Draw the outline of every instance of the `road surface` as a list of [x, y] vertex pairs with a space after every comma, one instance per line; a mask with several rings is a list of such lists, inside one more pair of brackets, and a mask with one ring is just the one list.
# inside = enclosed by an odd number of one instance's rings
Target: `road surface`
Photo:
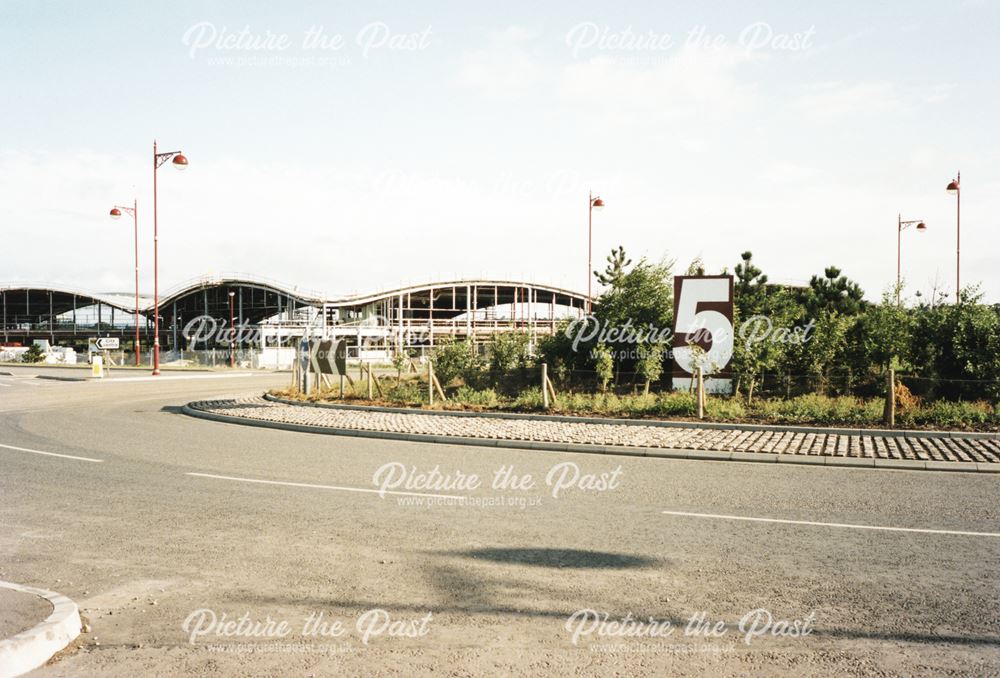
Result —
[[193, 419], [179, 412], [187, 401], [255, 392], [287, 383], [288, 375], [67, 382], [36, 379], [31, 369], [4, 368], [0, 390], [0, 579], [58, 591], [77, 601], [92, 630], [36, 675], [494, 675], [498, 674], [661, 675], [894, 675], [987, 674], [1000, 672], [1000, 476], [990, 475], [635, 458], [388, 441], [268, 430]]

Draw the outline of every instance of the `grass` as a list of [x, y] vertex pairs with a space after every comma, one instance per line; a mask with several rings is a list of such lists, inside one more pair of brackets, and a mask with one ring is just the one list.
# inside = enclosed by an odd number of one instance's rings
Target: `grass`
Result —
[[[705, 420], [713, 422], [866, 427], [882, 428], [883, 399], [812, 394], [788, 398], [755, 399], [749, 406], [741, 397], [711, 396], [707, 399]], [[697, 405], [693, 393], [668, 392], [630, 395], [572, 392], [559, 393], [547, 412], [554, 414], [631, 418], [694, 419], [697, 413]], [[963, 430], [1000, 430], [1000, 415], [996, 406], [984, 401], [936, 401], [897, 410], [897, 427]], [[545, 412], [540, 388], [527, 388], [514, 397], [504, 395], [493, 389], [475, 389], [465, 385], [450, 390], [446, 401], [435, 400], [435, 408], [453, 410], [528, 412]], [[427, 384], [411, 376], [397, 385], [394, 378], [382, 378], [383, 395], [372, 401], [366, 400], [367, 386], [363, 381], [347, 387], [345, 399], [378, 405], [427, 407]], [[339, 401], [336, 390], [321, 395], [314, 393], [305, 398], [291, 390], [272, 391], [275, 395], [311, 401]]]

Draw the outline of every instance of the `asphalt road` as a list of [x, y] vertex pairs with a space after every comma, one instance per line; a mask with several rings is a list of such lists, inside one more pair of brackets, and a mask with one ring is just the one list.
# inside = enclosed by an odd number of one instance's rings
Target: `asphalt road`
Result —
[[[14, 376], [0, 375], [0, 578], [64, 593], [79, 603], [92, 631], [37, 675], [638, 675], [983, 675], [1000, 673], [1000, 478], [991, 474], [943, 473], [618, 457], [399, 442], [275, 431], [192, 419], [178, 411], [189, 400], [246, 393], [286, 383], [288, 375], [67, 382], [33, 379], [31, 370], [3, 368]], [[451, 487], [387, 483], [393, 493], [380, 496], [372, 477], [387, 463], [427, 472], [437, 466]], [[521, 478], [531, 473], [533, 487], [492, 489], [494, 474], [505, 467]], [[342, 623], [328, 635], [304, 633], [304, 620]], [[546, 479], [554, 467], [568, 485], [555, 496]], [[795, 637], [771, 633], [795, 628], [809, 632]], [[646, 623], [641, 627], [618, 624], [630, 616]], [[709, 623], [689, 628], [692, 614]], [[589, 611], [608, 617], [598, 625]], [[482, 486], [468, 488], [473, 473]]]

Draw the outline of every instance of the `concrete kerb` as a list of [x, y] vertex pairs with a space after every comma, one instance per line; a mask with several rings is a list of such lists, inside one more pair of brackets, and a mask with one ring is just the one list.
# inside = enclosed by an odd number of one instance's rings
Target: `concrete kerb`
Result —
[[916, 438], [959, 438], [1000, 440], [1000, 432], [976, 432], [894, 429], [879, 429], [832, 427], [816, 427], [762, 424], [744, 424], [692, 421], [669, 421], [653, 419], [618, 419], [612, 418], [503, 412], [487, 412], [456, 410], [437, 410], [413, 408], [323, 403], [294, 400], [264, 393], [264, 399], [281, 404], [332, 409], [404, 414], [505, 419], [615, 425], [722, 430], [766, 431], [812, 434]]
[[[451, 436], [329, 427], [262, 420], [210, 412], [193, 407], [188, 403], [182, 407], [182, 412], [193, 417], [223, 423], [308, 433], [427, 443], [544, 451], [712, 461], [731, 461], [844, 467], [881, 468], [896, 470], [927, 470], [977, 473], [1000, 473], [1000, 469], [983, 463], [906, 460], [771, 453], [735, 452], [622, 446]], [[292, 401], [287, 402], [293, 405], [302, 404]]]
[[9, 638], [0, 640], [0, 678], [13, 678], [44, 665], [52, 656], [64, 648], [80, 634], [82, 627], [78, 607], [73, 601], [61, 594], [4, 581], [0, 581], [0, 587], [35, 595], [48, 601], [53, 607], [53, 611], [44, 621], [32, 628]]

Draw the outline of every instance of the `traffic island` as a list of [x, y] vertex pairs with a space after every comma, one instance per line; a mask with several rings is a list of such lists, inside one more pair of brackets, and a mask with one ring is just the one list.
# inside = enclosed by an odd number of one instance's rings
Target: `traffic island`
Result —
[[69, 599], [57, 593], [7, 582], [0, 581], [0, 678], [10, 678], [21, 675], [41, 666], [78, 636], [81, 630], [81, 622], [77, 605]]
[[1000, 472], [1000, 442], [995, 434], [912, 431], [875, 431], [755, 425], [718, 425], [683, 422], [581, 418], [540, 415], [455, 412], [301, 403], [270, 397], [257, 397], [193, 402], [182, 408], [186, 414], [215, 421], [303, 432], [437, 443], [670, 458], [768, 462], [836, 466], [978, 472]]

